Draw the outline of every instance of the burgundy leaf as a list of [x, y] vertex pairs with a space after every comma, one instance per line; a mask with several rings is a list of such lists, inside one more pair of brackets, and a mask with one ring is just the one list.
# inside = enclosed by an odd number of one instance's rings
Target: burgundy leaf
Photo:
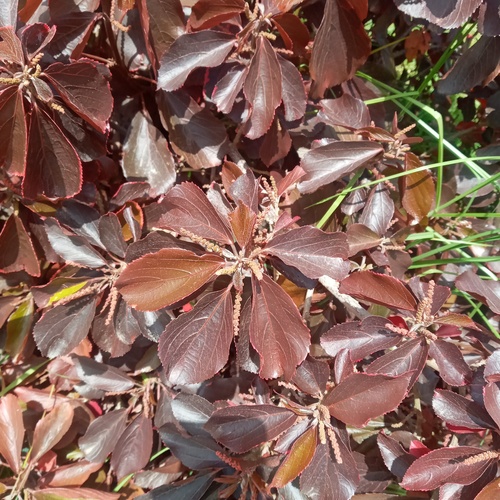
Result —
[[176, 38], [185, 33], [185, 28], [184, 15], [182, 5], [179, 0], [139, 0], [136, 2], [140, 15], [142, 28], [148, 45], [148, 53], [149, 57], [152, 62], [163, 55], [163, 54], [171, 45]]
[[[22, 66], [24, 63], [24, 57], [22, 45], [19, 39], [16, 35], [13, 26], [17, 25], [17, 15], [15, 15], [14, 22], [5, 24], [2, 23], [2, 18], [5, 14], [6, 8], [2, 6], [0, 9], [0, 24], [4, 24], [0, 29], [0, 60]], [[8, 2], [6, 5], [10, 4], [9, 10], [17, 2]]]
[[334, 381], [337, 385], [353, 373], [354, 373], [354, 363], [351, 358], [349, 349], [341, 349], [338, 354], [335, 358], [333, 371], [333, 375]]
[[[493, 480], [486, 486], [475, 496], [475, 500], [490, 500], [495, 497], [500, 489], [500, 478], [498, 478]], [[496, 470], [497, 468], [495, 464], [493, 474], [496, 475]]]
[[47, 113], [36, 106], [33, 108], [29, 136], [29, 145], [27, 157], [27, 163], [23, 185], [23, 195], [29, 198], [36, 198], [39, 193], [51, 198], [65, 198], [73, 196], [81, 190], [82, 174], [80, 160], [73, 147], [57, 125]]
[[292, 145], [292, 140], [290, 135], [286, 129], [283, 126], [280, 120], [275, 115], [275, 117], [269, 130], [265, 135], [260, 150], [259, 154], [263, 163], [268, 167], [279, 161], [286, 157]]
[[380, 145], [367, 141], [335, 141], [323, 146], [316, 147], [308, 152], [301, 161], [301, 167], [305, 170], [306, 174], [297, 187], [303, 193], [309, 193], [315, 191], [320, 187], [339, 179], [348, 174], [355, 171], [380, 154], [383, 150]]
[[299, 179], [305, 175], [305, 172], [298, 164], [293, 170], [289, 172], [283, 177], [277, 181], [277, 191], [279, 196], [281, 196], [289, 189], [298, 182]]
[[217, 468], [224, 467], [224, 462], [218, 457], [216, 453], [221, 453], [222, 449], [211, 437], [203, 435], [193, 436], [185, 436], [180, 434], [176, 426], [172, 424], [166, 424], [161, 427], [159, 431], [162, 440], [171, 450], [174, 456], [180, 460], [185, 466], [191, 469], [198, 470], [208, 468]]
[[216, 255], [207, 254], [200, 257], [192, 252], [181, 249], [166, 248], [155, 253], [146, 255], [134, 261], [126, 267], [115, 284], [117, 288], [130, 306], [142, 311], [153, 311], [170, 305], [183, 299], [201, 288], [223, 265], [224, 261]]
[[399, 376], [408, 372], [413, 372], [410, 379], [409, 387], [412, 387], [420, 375], [426, 363], [429, 349], [427, 341], [417, 338], [405, 342], [396, 349], [388, 352], [374, 361], [366, 368], [365, 372], [369, 374], [382, 374], [392, 376]]
[[470, 484], [479, 479], [489, 466], [497, 460], [496, 453], [492, 456], [480, 448], [465, 446], [451, 448], [441, 448], [430, 452], [416, 460], [408, 469], [401, 484], [404, 489], [420, 491], [434, 490], [447, 483]]
[[492, 0], [488, 0], [480, 5], [478, 20], [478, 24], [479, 32], [487, 36], [497, 36], [500, 32], [500, 13], [498, 7], [498, 0], [490, 1]]
[[121, 435], [116, 447], [115, 448], [111, 460], [111, 466], [115, 472], [118, 480], [131, 473], [137, 472], [148, 464], [153, 444], [153, 431], [151, 419], [148, 418], [141, 414], [130, 423]]
[[484, 388], [484, 402], [486, 409], [495, 422], [497, 427], [500, 428], [500, 384], [497, 382], [489, 382]]
[[27, 147], [27, 128], [23, 102], [23, 95], [17, 86], [9, 86], [0, 92], [0, 164], [4, 165], [5, 171], [10, 174], [24, 175], [25, 170]]
[[129, 181], [140, 180], [146, 180], [151, 185], [150, 196], [155, 197], [165, 193], [174, 185], [176, 177], [175, 163], [167, 145], [167, 141], [143, 112], [138, 112], [132, 120], [123, 147], [123, 168], [125, 176]]
[[106, 249], [108, 251], [116, 255], [121, 258], [124, 258], [127, 248], [126, 244], [123, 237], [122, 228], [118, 216], [111, 212], [106, 214], [99, 219], [98, 225], [99, 237]]
[[338, 462], [330, 448], [329, 444], [318, 444], [315, 454], [310, 464], [302, 474], [300, 480], [300, 491], [309, 498], [325, 499], [329, 498], [337, 500], [348, 500], [352, 498], [359, 483], [359, 475], [355, 460], [350, 452], [340, 441], [338, 452], [342, 458], [342, 463]]
[[307, 27], [298, 16], [289, 12], [286, 12], [272, 17], [272, 21], [278, 30], [287, 49], [293, 51], [295, 55], [302, 56], [306, 54], [306, 48], [310, 41], [310, 35]]
[[405, 0], [395, 0], [396, 4], [401, 11], [410, 16], [416, 18], [423, 18], [432, 23], [446, 29], [459, 27], [474, 13], [481, 3], [481, 0], [442, 0], [438, 3], [427, 0], [423, 1]]
[[77, 487], [73, 488], [69, 487], [64, 487], [60, 488], [46, 488], [38, 490], [32, 492], [33, 500], [51, 500], [55, 498], [69, 500], [118, 500], [122, 496], [118, 493], [109, 493], [91, 488], [85, 488]]
[[91, 422], [84, 436], [79, 439], [78, 446], [84, 454], [87, 460], [96, 463], [103, 463], [106, 458], [115, 448], [119, 439], [126, 427], [127, 409], [121, 409], [117, 410], [112, 410], [97, 418]]
[[106, 131], [107, 122], [111, 114], [113, 106], [113, 101], [108, 82], [96, 65], [87, 61], [79, 61], [66, 65], [56, 63], [49, 66], [43, 74], [55, 88], [67, 105], [86, 121], [102, 132]]
[[193, 310], [180, 316], [166, 327], [159, 344], [159, 355], [165, 369], [166, 377], [172, 385], [181, 385], [198, 383], [210, 378], [223, 368], [228, 359], [230, 347], [233, 335], [233, 306], [231, 296], [231, 289], [227, 288], [221, 292], [213, 292], [206, 295], [197, 303]]
[[0, 399], [0, 454], [5, 460], [14, 473], [18, 474], [21, 466], [21, 454], [25, 431], [22, 415], [22, 411], [17, 397], [12, 394], [8, 394]]
[[430, 343], [429, 355], [435, 360], [439, 370], [441, 378], [447, 383], [453, 386], [461, 386], [470, 383], [472, 377], [472, 373], [469, 367], [465, 361], [459, 348], [455, 345], [440, 339], [438, 339]]
[[451, 391], [447, 390], [441, 390], [437, 389], [434, 394], [432, 405], [436, 415], [447, 423], [456, 426], [471, 429], [476, 429], [495, 428], [495, 424], [491, 419], [485, 409], [475, 402]]
[[373, 230], [376, 233], [381, 236], [385, 235], [387, 230], [390, 225], [394, 215], [394, 203], [390, 196], [388, 188], [381, 183], [371, 190], [364, 207], [361, 215], [357, 221], [362, 224]]
[[39, 484], [45, 487], [55, 487], [76, 486], [80, 486], [87, 481], [91, 474], [97, 471], [101, 468], [101, 464], [92, 463], [85, 460], [80, 460], [80, 461], [59, 467], [53, 471], [46, 474], [40, 479]]
[[134, 316], [132, 314], [132, 309], [127, 306], [123, 300], [119, 299], [119, 303], [112, 314], [109, 310], [105, 310], [95, 317], [92, 327], [92, 338], [96, 345], [102, 350], [110, 354], [111, 357], [121, 357], [131, 350], [131, 345], [136, 337], [141, 334]]
[[294, 64], [278, 54], [278, 62], [280, 66], [282, 79], [282, 97], [285, 113], [285, 119], [288, 121], [293, 121], [301, 119], [305, 114], [307, 102], [307, 98], [302, 78], [300, 73]]
[[437, 324], [455, 326], [461, 328], [466, 328], [475, 330], [479, 331], [480, 327], [469, 317], [463, 314], [454, 313], [450, 313], [438, 318], [435, 318], [434, 323]]
[[285, 408], [280, 408], [273, 405], [239, 405], [216, 410], [212, 415], [205, 426], [215, 440], [236, 453], [244, 453], [265, 442], [271, 441], [293, 425], [297, 418], [293, 412]]
[[33, 276], [40, 276], [40, 266], [30, 238], [20, 218], [13, 213], [6, 222], [0, 234], [0, 271], [7, 273], [24, 270], [29, 274]]
[[59, 224], [55, 219], [49, 217], [45, 221], [45, 227], [47, 236], [50, 243], [55, 252], [66, 261], [79, 266], [97, 269], [108, 265], [106, 261], [82, 236], [69, 235], [65, 233]]
[[187, 94], [181, 91], [173, 92], [162, 92], [157, 92], [158, 105], [163, 124], [168, 131], [170, 143], [174, 152], [183, 157], [192, 168], [198, 169], [217, 166], [221, 164], [226, 150], [227, 137], [225, 128], [221, 121], [215, 118], [208, 108], [203, 108]]
[[405, 451], [401, 444], [394, 439], [380, 432], [377, 438], [377, 443], [386, 467], [390, 470], [390, 472], [399, 478], [402, 478], [411, 464], [416, 460], [416, 457]]
[[456, 279], [455, 284], [458, 289], [466, 292], [489, 306], [495, 314], [500, 314], [500, 282], [483, 280], [470, 270], [462, 274]]
[[371, 375], [360, 373], [354, 373], [339, 384], [324, 398], [323, 404], [329, 408], [331, 415], [349, 425], [360, 427], [364, 426], [372, 419], [385, 414], [396, 409], [406, 395], [410, 376], [389, 377], [384, 375]]
[[369, 126], [371, 121], [368, 108], [362, 100], [354, 97], [346, 93], [336, 99], [324, 99], [320, 101], [321, 107], [318, 117], [328, 124], [335, 126], [341, 126], [355, 129]]
[[[433, 284], [432, 302], [430, 310], [432, 315], [436, 315], [451, 295], [451, 290], [446, 286]], [[409, 280], [408, 284], [411, 290], [420, 303], [427, 298], [430, 292], [429, 289], [430, 285], [416, 277], [414, 277]], [[450, 313], [452, 320], [452, 325], [454, 316], [463, 316], [454, 313]], [[446, 316], [442, 316], [443, 320]]]
[[194, 235], [210, 240], [225, 244], [233, 244], [233, 238], [230, 227], [227, 221], [223, 219], [209, 201], [204, 193], [196, 184], [189, 182], [185, 182], [172, 188], [164, 199], [158, 204], [162, 214], [151, 221], [156, 227], [167, 228], [177, 232], [184, 230], [188, 231]]
[[293, 444], [289, 452], [276, 472], [271, 483], [271, 487], [281, 488], [294, 479], [309, 465], [315, 454], [317, 443], [317, 426], [312, 426], [297, 439]]
[[347, 238], [349, 246], [349, 256], [355, 255], [361, 251], [378, 246], [382, 242], [382, 238], [378, 236], [378, 234], [363, 224], [359, 224], [355, 223], [347, 227]]
[[56, 32], [56, 26], [49, 27], [46, 23], [36, 23], [34, 24], [30, 24], [23, 28], [20, 37], [27, 59], [30, 60], [40, 52], [53, 38]]
[[265, 274], [260, 282], [252, 277], [252, 288], [253, 292], [250, 328], [250, 340], [260, 357], [260, 370], [259, 374], [263, 379], [276, 378], [282, 376], [287, 380], [291, 379], [297, 365], [301, 363], [306, 357], [310, 343], [310, 334], [292, 300], [281, 287]]
[[362, 21], [348, 0], [327, 0], [322, 21], [315, 38], [310, 63], [310, 72], [315, 84], [313, 93], [315, 97], [322, 97], [326, 89], [339, 84], [354, 77], [355, 73], [369, 56], [371, 47], [370, 39], [365, 31]]
[[88, 334], [95, 312], [97, 300], [95, 296], [91, 295], [82, 297], [65, 304], [59, 305], [45, 312], [34, 328], [33, 333], [34, 338], [37, 345], [43, 355], [52, 358], [69, 354]]
[[341, 292], [352, 296], [359, 299], [389, 307], [411, 311], [415, 311], [417, 306], [415, 298], [402, 282], [389, 276], [375, 273], [368, 271], [361, 271], [353, 273], [343, 280], [340, 287]]
[[242, 202], [240, 202], [235, 210], [228, 215], [230, 221], [233, 233], [239, 245], [244, 248], [248, 245], [251, 240], [257, 216], [249, 207]]
[[245, 4], [243, 0], [199, 0], [193, 5], [191, 15], [188, 21], [188, 24], [193, 30], [208, 29], [215, 26], [236, 16], [240, 13], [244, 11]]
[[282, 88], [280, 75], [281, 71], [277, 57], [270, 42], [264, 36], [258, 36], [256, 44], [256, 49], [251, 61], [247, 77], [244, 86], [244, 93], [252, 108], [249, 123], [249, 128], [245, 135], [251, 139], [255, 139], [265, 134], [269, 129], [272, 123], [276, 109], [281, 102], [281, 96]]
[[321, 338], [321, 345], [328, 355], [334, 357], [343, 349], [347, 349], [350, 354], [351, 360], [355, 362], [364, 358], [378, 351], [389, 348], [397, 344], [401, 340], [401, 336], [389, 330], [386, 326], [390, 322], [382, 317], [370, 316], [361, 321], [347, 322], [334, 326], [325, 333]]
[[122, 370], [106, 364], [98, 362], [90, 358], [73, 355], [72, 358], [76, 368], [77, 376], [85, 383], [95, 388], [108, 392], [126, 392], [133, 388], [134, 384], [133, 380], [126, 375]]
[[248, 67], [246, 66], [237, 65], [230, 68], [217, 83], [214, 88], [212, 98], [219, 111], [226, 114], [230, 113], [232, 109], [236, 99], [242, 88], [248, 73]]
[[259, 193], [259, 183], [250, 169], [247, 169], [246, 173], [241, 175], [236, 179], [232, 183], [229, 188], [229, 194], [233, 200], [237, 203], [241, 202], [248, 206], [254, 213], [258, 213]]
[[487, 358], [484, 373], [484, 377], [486, 381], [491, 382], [496, 382], [500, 381], [500, 350], [496, 350]]
[[312, 395], [322, 394], [325, 390], [330, 374], [330, 370], [328, 365], [325, 361], [321, 361], [309, 356], [298, 366], [292, 380], [292, 382], [302, 391]]
[[500, 56], [500, 38], [482, 36], [479, 41], [463, 53], [452, 68], [438, 84], [438, 92], [448, 95], [466, 91], [477, 85], [486, 85], [495, 78], [500, 70], [498, 63]]
[[192, 436], [201, 435], [208, 435], [208, 432], [203, 427], [215, 410], [215, 406], [204, 398], [194, 394], [188, 394], [180, 393], [171, 401], [172, 412], [175, 418], [183, 428], [189, 432]]
[[161, 61], [158, 77], [158, 88], [167, 91], [171, 91], [179, 89], [193, 70], [199, 67], [214, 67], [222, 64], [232, 49], [235, 41], [234, 36], [220, 32], [208, 30], [204, 31], [183, 34], [177, 38], [163, 55]]
[[39, 420], [36, 425], [33, 436], [31, 452], [29, 458], [30, 464], [36, 464], [43, 455], [59, 442], [69, 429], [72, 423], [74, 415], [74, 410], [71, 402], [63, 402], [55, 407], [55, 408]]
[[264, 249], [265, 253], [279, 257], [285, 264], [295, 267], [308, 277], [314, 279], [326, 275], [338, 281], [345, 278], [349, 270], [347, 237], [342, 233], [326, 233], [321, 230], [311, 226], [304, 226], [285, 232], [281, 232], [274, 236]]

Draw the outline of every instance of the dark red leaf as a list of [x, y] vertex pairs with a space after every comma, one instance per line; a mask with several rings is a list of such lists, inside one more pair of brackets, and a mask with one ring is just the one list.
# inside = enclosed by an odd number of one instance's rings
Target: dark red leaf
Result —
[[277, 181], [277, 192], [280, 197], [285, 193], [305, 175], [304, 171], [298, 164], [293, 170], [289, 172], [283, 177]]
[[367, 141], [336, 141], [323, 146], [316, 147], [308, 152], [301, 161], [301, 167], [305, 170], [306, 174], [298, 185], [299, 190], [303, 193], [309, 193], [315, 191], [320, 187], [339, 179], [348, 174], [355, 171], [380, 154], [383, 150], [380, 145]]
[[103, 267], [107, 266], [107, 262], [87, 241], [84, 237], [65, 233], [57, 221], [50, 217], [45, 220], [45, 230], [50, 244], [56, 253], [66, 261], [79, 266], [97, 269]]
[[271, 487], [281, 488], [294, 479], [309, 465], [315, 453], [317, 444], [317, 426], [312, 426], [296, 440], [275, 474], [271, 483]]
[[32, 495], [34, 500], [52, 500], [56, 498], [58, 499], [73, 500], [118, 500], [122, 496], [118, 493], [109, 493], [91, 488], [85, 488], [77, 487], [73, 488], [69, 487], [65, 487], [61, 488], [46, 488], [33, 491]]
[[460, 446], [460, 447], [436, 449], [430, 452], [416, 460], [408, 469], [402, 481], [401, 486], [408, 490], [414, 490], [418, 491], [425, 490], [433, 490], [445, 484], [450, 483], [462, 484], [466, 485], [474, 482], [482, 475], [489, 466], [497, 460], [497, 456], [492, 457], [482, 449], [468, 446]]
[[342, 459], [342, 463], [338, 462], [328, 444], [319, 444], [316, 449], [313, 459], [301, 476], [300, 481], [300, 492], [310, 498], [325, 499], [329, 498], [337, 500], [348, 500], [352, 498], [359, 483], [359, 475], [355, 460], [350, 452], [340, 440], [339, 442], [339, 452]]
[[180, 91], [175, 92], [157, 92], [158, 105], [163, 124], [168, 131], [170, 143], [174, 152], [183, 157], [192, 168], [198, 169], [217, 166], [221, 164], [226, 150], [227, 135], [224, 125], [212, 115], [209, 109], [200, 107], [189, 95]]
[[199, 0], [193, 5], [191, 15], [188, 21], [188, 24], [193, 30], [208, 29], [215, 26], [236, 16], [240, 13], [244, 11], [245, 4], [243, 0]]
[[37, 345], [43, 355], [52, 358], [69, 354], [87, 335], [91, 326], [95, 312], [97, 299], [94, 295], [81, 297], [66, 304], [59, 305], [45, 312], [34, 328], [33, 335]]
[[293, 412], [285, 408], [280, 408], [273, 405], [240, 405], [216, 410], [212, 415], [205, 426], [215, 440], [236, 453], [244, 453], [265, 442], [271, 441], [293, 425], [297, 418]]
[[142, 112], [138, 112], [132, 120], [123, 147], [123, 168], [125, 176], [129, 181], [144, 180], [148, 182], [151, 187], [150, 196], [155, 197], [165, 193], [174, 185], [176, 178], [176, 173], [174, 160], [168, 148], [166, 140], [148, 117]]
[[278, 62], [280, 66], [282, 79], [282, 97], [285, 113], [285, 119], [288, 121], [293, 121], [301, 119], [304, 115], [306, 110], [307, 98], [302, 77], [295, 65], [286, 59], [279, 55], [278, 56]]
[[498, 428], [500, 428], [500, 384], [497, 382], [489, 382], [484, 388], [484, 402], [486, 409], [495, 422]]
[[310, 342], [310, 334], [292, 300], [281, 287], [265, 274], [262, 280], [252, 279], [252, 288], [253, 292], [250, 328], [250, 340], [260, 357], [260, 370], [259, 374], [263, 379], [276, 378], [282, 376], [287, 380], [291, 379], [297, 365], [303, 361], [308, 353]]
[[458, 289], [469, 293], [476, 298], [490, 307], [495, 314], [500, 314], [500, 283], [490, 280], [484, 280], [477, 276], [473, 271], [470, 270], [463, 273], [456, 279], [455, 284]]
[[374, 361], [365, 369], [366, 373], [373, 374], [382, 374], [392, 376], [398, 376], [408, 372], [413, 372], [410, 379], [409, 387], [413, 386], [423, 369], [427, 360], [429, 348], [427, 342], [424, 340], [417, 338], [405, 342], [396, 349], [390, 351]]
[[33, 276], [40, 276], [40, 266], [30, 238], [20, 218], [13, 213], [6, 222], [0, 234], [0, 271], [7, 273], [24, 270], [29, 274]]
[[233, 47], [235, 40], [234, 36], [225, 33], [208, 30], [198, 32], [183, 34], [176, 39], [161, 58], [161, 62], [158, 75], [158, 88], [167, 91], [173, 91], [179, 89], [193, 70], [199, 67], [214, 67], [223, 63]]
[[237, 65], [230, 68], [217, 83], [214, 88], [212, 98], [217, 107], [220, 112], [227, 114], [231, 112], [235, 101], [242, 88], [248, 72], [248, 67]]
[[126, 426], [127, 413], [127, 409], [121, 409], [117, 410], [112, 410], [91, 422], [84, 436], [79, 439], [78, 446], [84, 454], [87, 460], [96, 463], [103, 463], [107, 456], [114, 450], [116, 445]]
[[69, 429], [72, 423], [74, 415], [74, 410], [71, 402], [64, 402], [56, 406], [56, 407], [37, 422], [33, 435], [31, 453], [28, 460], [32, 464], [36, 464], [43, 455], [59, 442]]
[[361, 271], [353, 273], [343, 280], [340, 287], [341, 292], [352, 296], [359, 299], [389, 307], [411, 311], [415, 311], [417, 306], [415, 298], [402, 282], [389, 276], [375, 273], [370, 271]]
[[435, 360], [442, 378], [445, 382], [453, 386], [461, 386], [470, 383], [472, 376], [471, 370], [465, 361], [459, 348], [455, 345], [443, 340], [439, 339], [430, 343], [429, 355]]
[[47, 113], [35, 106], [32, 113], [29, 136], [29, 144], [27, 158], [27, 163], [23, 185], [23, 195], [29, 198], [36, 198], [39, 193], [51, 198], [65, 198], [73, 196], [81, 190], [82, 173], [80, 160], [73, 147], [57, 125]]
[[25, 431], [22, 415], [22, 411], [17, 397], [12, 394], [8, 394], [0, 399], [0, 454], [5, 460], [14, 473], [19, 473], [21, 465], [21, 454]]
[[84, 60], [65, 65], [56, 63], [49, 66], [43, 73], [60, 95], [65, 103], [82, 118], [101, 132], [105, 132], [113, 106], [113, 100], [107, 80], [95, 64]]
[[362, 224], [373, 230], [376, 233], [381, 236], [385, 235], [387, 230], [390, 225], [394, 215], [394, 203], [390, 196], [388, 188], [381, 183], [371, 190], [366, 202], [362, 213], [358, 220]]
[[257, 216], [249, 207], [242, 202], [240, 202], [235, 210], [228, 215], [234, 236], [239, 245], [243, 248], [247, 246], [251, 240]]
[[153, 444], [153, 432], [152, 423], [150, 419], [141, 414], [130, 423], [121, 435], [117, 445], [114, 449], [110, 464], [117, 476], [118, 480], [131, 473], [137, 472], [148, 464]]
[[4, 165], [4, 169], [7, 173], [12, 174], [24, 175], [25, 170], [27, 147], [27, 128], [24, 108], [23, 103], [23, 95], [18, 86], [10, 86], [0, 92], [0, 164]]
[[288, 265], [295, 267], [308, 277], [314, 279], [326, 275], [338, 281], [344, 279], [349, 270], [349, 264], [347, 260], [348, 250], [347, 237], [342, 233], [326, 233], [312, 226], [305, 226], [285, 232], [281, 232], [274, 236], [264, 249], [264, 253], [276, 256]]
[[475, 500], [489, 500], [493, 499], [500, 489], [500, 477], [491, 482], [481, 490], [477, 496], [475, 496]]
[[441, 390], [437, 389], [434, 394], [432, 405], [436, 415], [447, 423], [454, 426], [463, 427], [470, 429], [476, 429], [495, 428], [495, 424], [491, 419], [485, 409], [475, 402], [451, 391], [447, 390]]
[[484, 373], [484, 377], [486, 381], [491, 382], [496, 382], [500, 381], [500, 350], [496, 350], [487, 358]]
[[53, 38], [56, 32], [56, 26], [49, 27], [46, 23], [36, 23], [34, 24], [30, 24], [23, 28], [20, 37], [27, 59], [30, 60], [40, 52]]
[[237, 203], [241, 202], [248, 206], [254, 213], [258, 213], [259, 193], [259, 183], [250, 169], [247, 169], [246, 173], [238, 176], [230, 186], [228, 191], [231, 198]]
[[166, 248], [155, 253], [146, 255], [134, 261], [126, 267], [115, 284], [117, 288], [130, 306], [142, 311], [154, 311], [179, 301], [193, 293], [205, 284], [223, 265], [224, 261], [216, 255], [207, 254], [200, 257], [192, 252], [181, 249]]
[[117, 215], [111, 212], [106, 214], [99, 219], [98, 225], [99, 237], [106, 249], [108, 251], [116, 255], [121, 258], [124, 258], [127, 248], [127, 246], [123, 238], [122, 228]]
[[275, 117], [269, 130], [265, 136], [260, 149], [259, 154], [263, 163], [269, 168], [270, 166], [286, 157], [292, 145], [292, 140], [289, 133], [283, 126], [280, 120], [276, 117]]
[[92, 463], [85, 460], [81, 460], [75, 463], [71, 463], [67, 465], [61, 466], [45, 475], [39, 480], [39, 485], [46, 487], [55, 487], [80, 486], [87, 481], [91, 474], [95, 472], [101, 468], [101, 464]]
[[401, 336], [389, 330], [386, 326], [389, 322], [386, 318], [375, 316], [370, 316], [361, 321], [347, 322], [334, 326], [321, 336], [321, 345], [328, 355], [334, 357], [343, 349], [349, 350], [351, 360], [355, 362], [378, 351], [389, 348], [397, 344], [401, 340]]
[[382, 242], [382, 238], [378, 236], [378, 234], [363, 224], [355, 223], [347, 227], [347, 238], [349, 246], [349, 256], [355, 255], [361, 251], [378, 246]]
[[288, 12], [271, 17], [272, 21], [278, 30], [288, 50], [292, 50], [297, 55], [304, 55], [306, 47], [310, 40], [309, 32], [306, 26], [297, 15]]
[[409, 382], [409, 376], [390, 377], [383, 375], [371, 375], [360, 373], [354, 373], [339, 384], [324, 398], [323, 404], [328, 407], [331, 415], [349, 425], [360, 427], [364, 426], [372, 419], [385, 414], [396, 409], [406, 395]]
[[351, 358], [349, 349], [341, 349], [338, 354], [335, 358], [333, 372], [334, 378], [333, 376], [334, 381], [337, 385], [353, 373], [354, 373], [354, 363]]
[[391, 472], [393, 474], [399, 478], [402, 478], [406, 472], [408, 468], [416, 459], [413, 455], [405, 451], [401, 444], [394, 439], [380, 432], [377, 438], [377, 443], [383, 459], [386, 466]]
[[106, 364], [98, 362], [90, 358], [73, 355], [72, 357], [76, 370], [77, 375], [82, 381], [96, 389], [102, 390], [108, 392], [126, 392], [133, 388], [134, 384], [133, 380], [126, 375], [122, 370]]
[[322, 394], [325, 390], [330, 374], [330, 370], [328, 365], [325, 361], [321, 361], [309, 356], [298, 366], [292, 380], [292, 382], [302, 391], [312, 395]]
[[355, 129], [369, 126], [371, 121], [368, 108], [361, 99], [356, 98], [346, 93], [339, 98], [335, 99], [324, 99], [320, 101], [322, 107], [318, 117], [328, 124], [335, 126], [342, 126]]
[[199, 237], [225, 244], [233, 244], [233, 237], [228, 221], [221, 217], [202, 191], [195, 183], [185, 182], [172, 188], [158, 206], [162, 212], [151, 221], [156, 227], [167, 228], [177, 232], [185, 230]]
[[204, 398], [194, 394], [179, 393], [171, 402], [172, 412], [175, 418], [183, 428], [189, 432], [192, 436], [201, 435], [209, 435], [208, 431], [204, 430], [204, 426], [212, 414], [215, 410], [215, 406]]
[[401, 11], [410, 16], [416, 18], [423, 18], [432, 23], [446, 29], [460, 27], [471, 16], [481, 3], [481, 0], [442, 0], [438, 3], [430, 1], [422, 1], [416, 2], [412, 0], [395, 0], [396, 4]]
[[0, 23], [3, 27], [0, 27], [0, 60], [22, 66], [24, 63], [24, 57], [22, 45], [19, 39], [16, 35], [13, 26], [16, 26], [17, 22], [17, 15], [15, 15], [14, 23], [9, 23], [3, 24], [2, 22], [2, 17], [6, 14], [6, 10], [11, 8], [16, 2], [7, 2], [6, 6], [10, 3], [10, 7], [6, 8], [2, 6], [0, 9]]
[[276, 109], [281, 102], [282, 85], [281, 84], [281, 69], [276, 55], [270, 42], [264, 36], [258, 36], [256, 44], [256, 49], [251, 61], [247, 77], [244, 86], [244, 93], [252, 108], [247, 130], [246, 136], [251, 139], [255, 139], [265, 134], [269, 129], [272, 123]]
[[498, 36], [500, 33], [500, 13], [498, 7], [498, 1], [496, 0], [494, 1], [488, 0], [480, 5], [478, 20], [478, 24], [479, 32], [487, 36]]
[[371, 45], [370, 39], [365, 31], [362, 21], [348, 0], [327, 0], [322, 21], [315, 38], [310, 63], [310, 72], [315, 85], [313, 97], [322, 97], [327, 88], [340, 84], [354, 77], [355, 73], [368, 57], [370, 53]]
[[231, 296], [231, 289], [227, 288], [221, 292], [213, 292], [206, 295], [197, 303], [193, 310], [180, 316], [166, 327], [159, 344], [159, 355], [166, 372], [166, 376], [172, 385], [189, 384], [198, 383], [210, 378], [223, 368], [228, 359], [230, 347], [233, 335], [233, 306]]

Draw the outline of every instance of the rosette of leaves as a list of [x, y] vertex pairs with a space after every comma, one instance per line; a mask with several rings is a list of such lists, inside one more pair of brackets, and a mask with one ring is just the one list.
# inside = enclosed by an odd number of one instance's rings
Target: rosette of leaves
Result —
[[43, 221], [48, 240], [55, 253], [62, 259], [62, 265], [46, 285], [31, 288], [35, 301], [43, 313], [33, 330], [35, 341], [42, 354], [51, 358], [68, 354], [83, 340], [92, 328], [92, 337], [98, 347], [114, 356], [121, 356], [129, 351], [135, 339], [142, 334], [155, 342], [170, 318], [163, 312], [144, 313], [130, 308], [121, 298], [115, 286], [116, 280], [128, 261], [159, 246], [172, 244], [169, 238], [150, 238], [134, 243], [141, 236], [141, 225], [129, 204], [116, 213], [111, 212], [102, 216], [92, 207], [73, 200], [67, 200], [55, 214]]
[[66, 64], [59, 62], [47, 65], [43, 62], [50, 52], [50, 44], [56, 33], [56, 26], [49, 27], [41, 22], [23, 27], [17, 34], [11, 26], [0, 28], [0, 120], [1, 124], [0, 161], [4, 166], [4, 181], [14, 188], [18, 188], [16, 179], [22, 177], [21, 193], [24, 197], [35, 198], [41, 195], [50, 198], [65, 198], [73, 196], [80, 191], [82, 183], [82, 161], [89, 161], [106, 154], [105, 144], [108, 120], [112, 111], [113, 101], [108, 82], [109, 72], [105, 66], [89, 60], [80, 60]]
[[[274, 280], [276, 269], [298, 285], [312, 288], [319, 277], [326, 275], [340, 282], [349, 271], [347, 238], [342, 233], [327, 233], [310, 226], [298, 227], [290, 216], [279, 209], [279, 199], [296, 177], [294, 171], [277, 183], [263, 179], [258, 182], [249, 170], [228, 184], [229, 200], [218, 186], [212, 186], [207, 195], [193, 183], [184, 183], [171, 189], [162, 202], [149, 206], [145, 213], [149, 225], [170, 230], [196, 245], [194, 251], [183, 248], [165, 248], [132, 261], [122, 272], [115, 285], [129, 306], [143, 312], [175, 307], [199, 297], [192, 310], [180, 315], [168, 325], [159, 341], [159, 355], [171, 384], [188, 384], [204, 381], [219, 372], [226, 365], [233, 336], [237, 336], [238, 364], [266, 379], [281, 377], [291, 379], [297, 365], [305, 359], [310, 346], [310, 334], [293, 300]], [[210, 284], [211, 291], [202, 294], [203, 289]]]

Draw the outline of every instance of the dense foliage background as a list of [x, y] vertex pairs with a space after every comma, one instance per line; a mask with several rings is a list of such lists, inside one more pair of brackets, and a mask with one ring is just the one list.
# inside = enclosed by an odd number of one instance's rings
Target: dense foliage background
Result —
[[347, 499], [428, 498], [478, 500], [498, 499], [500, 444], [500, 339], [499, 230], [500, 16], [498, 0], [198, 0], [7, 0], [0, 2], [0, 325], [0, 494], [7, 498], [70, 499]]

